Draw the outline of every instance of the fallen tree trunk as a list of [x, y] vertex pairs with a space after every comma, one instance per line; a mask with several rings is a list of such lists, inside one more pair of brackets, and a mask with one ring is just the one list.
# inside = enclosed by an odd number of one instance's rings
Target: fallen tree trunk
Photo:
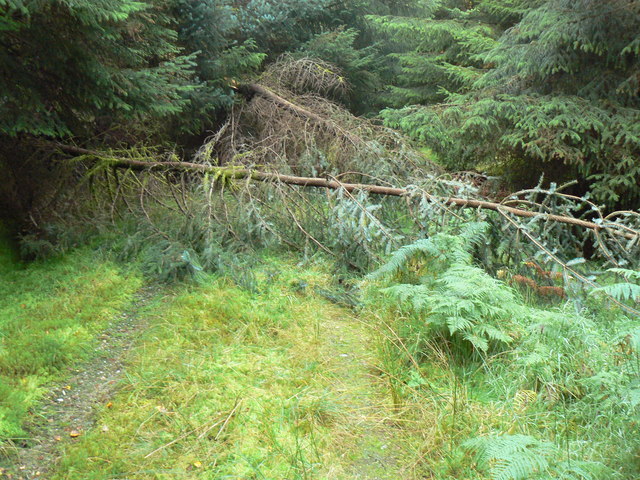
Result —
[[[122, 168], [140, 171], [157, 171], [198, 172], [212, 174], [215, 178], [227, 181], [248, 179], [261, 182], [277, 182], [305, 187], [332, 189], [343, 189], [349, 192], [360, 191], [365, 191], [373, 194], [399, 197], [412, 195], [410, 189], [369, 184], [345, 183], [329, 179], [314, 177], [303, 177], [283, 174], [258, 171], [239, 167], [221, 167], [205, 165], [191, 162], [182, 162], [168, 161], [164, 162], [136, 160], [113, 156], [109, 156], [104, 153], [69, 145], [55, 144], [58, 148], [66, 152], [106, 162], [113, 168]], [[529, 218], [537, 217], [555, 222], [573, 225], [598, 232], [605, 228], [621, 228], [614, 223], [600, 224], [572, 217], [521, 209], [494, 202], [453, 197], [443, 197], [432, 195], [424, 191], [420, 193], [430, 200], [446, 205], [462, 208], [477, 208], [512, 214], [518, 217]], [[609, 230], [613, 234], [630, 240], [638, 238], [638, 234], [629, 231]]]

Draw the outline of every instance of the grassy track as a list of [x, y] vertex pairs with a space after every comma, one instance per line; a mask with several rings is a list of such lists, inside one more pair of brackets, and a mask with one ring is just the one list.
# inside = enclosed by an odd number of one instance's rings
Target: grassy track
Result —
[[138, 479], [184, 478], [237, 479], [355, 478], [370, 479], [413, 478], [404, 469], [403, 451], [397, 441], [407, 442], [394, 418], [395, 411], [385, 398], [385, 387], [378, 382], [368, 330], [346, 311], [313, 294], [314, 286], [326, 285], [330, 276], [317, 267], [278, 262], [264, 268], [258, 275], [259, 293], [248, 293], [222, 280], [212, 279], [167, 298], [150, 317], [151, 328], [137, 346], [120, 392], [103, 411], [94, 430], [66, 448], [55, 479], [133, 478]]
[[18, 263], [7, 242], [0, 243], [0, 444], [5, 452], [14, 444], [28, 442], [29, 436], [23, 426], [42, 421], [32, 409], [48, 390], [47, 385], [66, 376], [68, 368], [78, 361], [91, 355], [98, 334], [126, 305], [141, 284], [140, 278], [134, 274], [125, 274], [113, 264], [97, 259], [93, 251], [81, 250], [64, 258], [34, 263], [25, 266]]
[[[516, 321], [499, 324], [510, 333], [511, 344], [492, 355], [477, 355], [447, 334], [434, 330], [431, 323], [387, 296], [368, 298], [358, 314], [329, 302], [333, 276], [325, 263], [267, 257], [246, 273], [251, 288], [241, 288], [226, 277], [201, 277], [198, 283], [173, 286], [169, 293], [149, 298], [135, 309], [147, 330], [130, 329], [117, 348], [100, 355], [90, 354], [97, 332], [119, 332], [104, 327], [119, 314], [141, 282], [137, 277], [124, 275], [110, 263], [94, 262], [85, 250], [64, 259], [20, 268], [5, 256], [2, 288], [10, 302], [0, 305], [2, 342], [0, 354], [2, 425], [15, 441], [40, 417], [52, 418], [40, 402], [53, 380], [61, 380], [72, 365], [95, 373], [96, 381], [79, 380], [75, 396], [99, 391], [79, 436], [49, 443], [47, 478], [60, 480], [121, 479], [323, 479], [402, 480], [515, 479], [635, 480], [638, 466], [637, 380], [640, 370], [636, 343], [638, 324], [612, 310], [590, 318], [561, 305], [543, 309], [523, 304], [518, 295], [511, 297]], [[104, 389], [99, 376], [105, 368], [90, 363], [110, 357], [118, 356], [104, 382], [115, 385]], [[473, 452], [484, 445], [507, 445], [484, 462]], [[53, 357], [43, 338], [57, 341]], [[498, 476], [506, 467], [517, 473]], [[52, 429], [41, 429], [40, 435], [51, 435]]]

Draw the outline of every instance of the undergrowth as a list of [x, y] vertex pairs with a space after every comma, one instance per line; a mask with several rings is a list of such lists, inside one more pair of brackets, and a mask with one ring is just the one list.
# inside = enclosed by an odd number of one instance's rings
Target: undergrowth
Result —
[[[428, 406], [408, 411], [413, 421], [428, 423], [427, 417], [438, 416], [439, 432], [425, 446], [424, 461], [437, 479], [475, 478], [501, 480], [534, 479], [636, 479], [640, 473], [640, 464], [637, 460], [640, 411], [640, 328], [607, 299], [596, 299], [598, 291], [578, 310], [574, 302], [559, 302], [555, 306], [529, 297], [528, 301], [516, 291], [474, 265], [474, 251], [483, 245], [484, 226], [471, 223], [457, 232], [438, 234], [400, 249], [387, 264], [369, 276], [366, 314], [376, 319], [386, 333], [381, 337], [379, 351], [395, 402]], [[615, 284], [607, 289], [621, 300], [633, 300], [636, 286]], [[615, 270], [630, 282], [636, 278], [636, 272]]]
[[0, 274], [13, 270], [19, 265], [19, 260], [16, 245], [12, 242], [7, 228], [0, 221]]
[[[370, 375], [376, 385], [383, 385], [392, 414], [379, 407], [393, 424], [407, 470], [399, 478], [502, 480], [558, 478], [563, 480], [636, 479], [639, 473], [640, 328], [598, 290], [578, 302], [541, 300], [489, 275], [477, 262], [487, 245], [487, 224], [471, 223], [434, 234], [398, 250], [387, 263], [365, 279], [362, 299], [335, 291], [335, 273], [310, 262], [242, 256], [222, 245], [210, 258], [219, 260], [216, 277], [204, 272], [200, 257], [186, 249], [155, 246], [120, 248], [121, 259], [135, 261], [158, 254], [170, 255], [184, 271], [172, 278], [193, 277], [198, 282], [181, 285], [149, 314], [151, 327], [138, 341], [119, 392], [100, 413], [97, 426], [66, 447], [54, 479], [142, 478], [353, 478], [353, 470], [344, 467], [344, 456], [354, 451], [352, 433], [343, 428], [353, 406], [331, 393], [339, 380], [333, 364], [319, 353], [327, 332], [322, 323], [347, 312], [329, 304], [326, 299], [360, 309], [356, 321], [365, 323], [371, 338], [354, 339], [378, 357]], [[65, 366], [83, 356], [95, 332], [140, 284], [136, 275], [125, 276], [109, 262], [91, 262], [92, 250], [84, 249], [60, 259], [3, 272], [2, 296], [11, 300], [3, 309], [3, 349], [10, 345], [15, 355], [0, 355], [0, 371], [14, 383], [4, 396], [5, 416], [1, 425], [16, 437], [28, 411], [14, 405], [32, 405], [44, 391], [44, 382], [56, 377]], [[607, 273], [613, 286], [606, 292], [620, 301], [635, 302], [636, 271], [619, 269]], [[367, 384], [359, 384], [346, 395], [362, 395]], [[104, 246], [130, 241], [115, 235]], [[28, 349], [26, 342], [39, 342], [37, 349]], [[36, 295], [29, 292], [37, 285], [44, 285]], [[341, 277], [342, 288], [353, 279]]]
[[125, 273], [114, 264], [96, 257], [95, 251], [83, 249], [64, 257], [24, 264], [18, 263], [6, 242], [0, 249], [0, 441], [19, 441], [25, 437], [24, 423], [34, 417], [32, 409], [47, 391], [47, 384], [65, 375], [65, 368], [90, 355], [96, 334], [104, 328], [114, 316], [125, 308], [132, 295], [141, 285], [141, 278], [133, 273]]
[[[638, 272], [629, 269], [589, 272], [603, 267], [580, 258], [551, 269], [541, 261], [553, 259], [562, 235], [546, 234], [557, 243], [541, 243], [538, 251], [521, 241], [520, 232], [533, 242], [532, 229], [518, 228], [518, 234], [505, 239], [493, 213], [474, 223], [472, 214], [438, 224], [428, 222], [435, 207], [426, 205], [409, 221], [389, 199], [371, 205], [366, 194], [269, 193], [266, 185], [233, 192], [208, 179], [191, 184], [194, 196], [163, 198], [168, 210], [146, 207], [140, 195], [140, 208], [111, 209], [111, 217], [97, 222], [101, 249], [111, 258], [139, 266], [146, 277], [169, 282], [190, 277], [197, 282], [178, 297], [169, 299], [153, 318], [154, 327], [142, 340], [115, 409], [103, 412], [102, 427], [67, 449], [58, 478], [103, 478], [103, 474], [167, 479], [178, 474], [222, 478], [315, 478], [334, 458], [328, 448], [340, 411], [321, 391], [329, 385], [307, 355], [314, 350], [323, 305], [296, 297], [309, 289], [333, 301], [338, 297], [311, 269], [303, 274], [297, 266], [259, 270], [254, 249], [290, 247], [307, 257], [320, 249], [352, 272], [368, 270], [396, 248], [389, 261], [368, 277], [361, 315], [377, 337], [378, 372], [387, 385], [389, 397], [400, 418], [393, 420], [421, 436], [422, 446], [411, 443], [411, 462], [425, 479], [635, 479], [639, 476], [640, 332], [619, 306], [638, 307]], [[0, 358], [0, 368], [15, 376], [47, 378], [77, 357], [73, 342], [90, 342], [91, 334], [61, 329], [66, 336], [50, 338], [47, 313], [29, 333], [30, 323], [20, 316], [14, 301], [4, 342], [17, 342], [18, 355]], [[80, 279], [85, 282], [113, 277], [105, 262]], [[38, 342], [35, 360], [14, 331]], [[176, 178], [157, 179], [158, 189], [175, 188]], [[26, 239], [22, 245], [39, 252], [41, 239]], [[594, 275], [610, 285], [585, 289]], [[152, 198], [158, 191], [145, 183], [142, 193]], [[532, 264], [540, 278], [526, 276]], [[552, 298], [538, 298], [542, 291], [557, 294]], [[344, 304], [362, 305], [351, 295]], [[26, 392], [42, 392], [38, 382]], [[71, 293], [81, 288], [69, 279]], [[69, 246], [78, 242], [70, 229]], [[55, 277], [65, 283], [64, 271]], [[69, 322], [83, 322], [81, 314]], [[55, 268], [56, 259], [43, 268]]]

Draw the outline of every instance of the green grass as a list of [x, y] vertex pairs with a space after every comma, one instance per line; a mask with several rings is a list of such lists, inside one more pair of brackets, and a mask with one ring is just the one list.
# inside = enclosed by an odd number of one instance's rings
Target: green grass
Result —
[[112, 263], [96, 258], [95, 252], [87, 249], [77, 251], [65, 257], [26, 264], [19, 263], [9, 248], [6, 238], [0, 246], [0, 440], [16, 439], [25, 436], [23, 425], [30, 415], [31, 410], [47, 391], [47, 384], [64, 376], [65, 368], [89, 355], [96, 334], [102, 330], [116, 314], [122, 311], [141, 284], [141, 278], [133, 273], [126, 274]]
[[[149, 328], [136, 342], [117, 393], [99, 413], [95, 427], [67, 443], [52, 478], [69, 480], [114, 478], [157, 479], [194, 478], [219, 479], [383, 479], [486, 480], [491, 479], [636, 480], [640, 471], [640, 330], [636, 322], [592, 295], [578, 312], [573, 304], [537, 304], [484, 274], [442, 266], [454, 279], [438, 271], [428, 259], [380, 283], [370, 283], [365, 307], [356, 314], [330, 303], [317, 293], [332, 291], [332, 275], [327, 265], [315, 261], [297, 265], [295, 259], [266, 257], [234, 276], [251, 278], [250, 289], [243, 289], [227, 277], [202, 276], [195, 285], [180, 285], [144, 312]], [[136, 275], [125, 275], [109, 262], [93, 261], [91, 250], [80, 250], [65, 258], [22, 266], [8, 256], [0, 256], [1, 298], [10, 300], [0, 305], [0, 381], [1, 419], [4, 436], [15, 436], [51, 380], [62, 376], [65, 367], [86, 356], [96, 332], [122, 307], [141, 283]], [[489, 324], [493, 337], [506, 340], [484, 346], [449, 317], [467, 315], [480, 330]], [[380, 288], [400, 284], [423, 295], [412, 302], [399, 301]]]
[[8, 231], [0, 221], [0, 274], [16, 269], [19, 265], [17, 252], [16, 252], [14, 243], [10, 240]]
[[[385, 406], [367, 404], [373, 391], [384, 397], [385, 388], [372, 383], [368, 367], [362, 363], [371, 354], [366, 329], [344, 310], [313, 294], [315, 286], [327, 288], [331, 277], [320, 264], [300, 266], [279, 258], [254, 271], [258, 292], [249, 292], [224, 279], [209, 278], [196, 287], [186, 287], [169, 297], [150, 314], [150, 328], [137, 344], [119, 394], [111, 400], [113, 406], [102, 411], [95, 429], [65, 448], [55, 479], [92, 479], [115, 478], [157, 479], [194, 478], [221, 479], [402, 478], [393, 472], [368, 461], [369, 455], [388, 456], [396, 427], [375, 426], [371, 414], [379, 418], [391, 417]], [[370, 476], [358, 476], [372, 470]]]
[[[640, 332], [637, 319], [631, 319], [611, 303], [590, 298], [587, 307], [578, 312], [573, 302], [552, 306], [527, 302], [516, 294], [498, 301], [498, 291], [510, 288], [490, 278], [480, 279], [494, 293], [475, 298], [482, 289], [470, 281], [471, 276], [458, 276], [454, 281], [460, 296], [450, 302], [452, 289], [442, 290], [442, 285], [415, 274], [425, 271], [446, 278], [428, 258], [413, 264], [396, 278], [387, 274], [382, 284], [370, 284], [367, 309], [362, 314], [375, 319], [380, 328], [379, 355], [396, 403], [414, 405], [406, 411], [407, 419], [421, 425], [427, 433], [421, 462], [434, 479], [499, 479], [634, 480], [640, 477], [638, 454], [640, 450]], [[459, 330], [441, 328], [443, 314], [450, 323], [459, 315], [478, 324], [498, 327], [512, 340], [491, 351], [460, 347]], [[422, 294], [426, 301], [400, 302], [389, 285], [410, 292], [414, 290]], [[492, 312], [498, 308], [511, 312], [508, 319], [492, 324]], [[479, 316], [468, 309], [471, 300], [478, 303]]]
[[324, 395], [325, 384], [317, 378], [320, 365], [309, 359], [318, 348], [313, 326], [332, 308], [319, 300], [301, 300], [293, 285], [302, 280], [310, 284], [325, 281], [326, 276], [312, 270], [299, 277], [290, 265], [285, 271], [263, 277], [262, 287], [269, 290], [260, 294], [247, 293], [224, 280], [208, 279], [202, 286], [186, 288], [175, 296], [168, 297], [150, 318], [151, 328], [139, 344], [121, 392], [113, 401], [113, 408], [104, 411], [99, 421], [99, 427], [66, 451], [57, 479], [95, 479], [108, 477], [157, 478], [305, 478], [321, 465], [320, 446], [326, 439], [326, 428], [337, 418], [334, 406]]

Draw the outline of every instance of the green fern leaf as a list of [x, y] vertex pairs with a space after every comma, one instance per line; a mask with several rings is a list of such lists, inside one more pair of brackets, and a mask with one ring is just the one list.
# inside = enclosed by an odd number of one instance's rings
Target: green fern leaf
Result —
[[504, 435], [495, 437], [478, 437], [464, 443], [463, 448], [468, 452], [473, 453], [477, 466], [484, 470], [489, 470], [493, 480], [528, 480], [533, 476], [541, 474], [547, 471], [549, 467], [548, 457], [552, 456], [555, 452], [555, 448], [553, 444], [541, 441], [533, 437], [525, 435]]
[[462, 337], [468, 341], [472, 344], [474, 348], [485, 353], [489, 350], [489, 343], [486, 338], [476, 334], [466, 334]]
[[592, 290], [592, 293], [602, 292], [620, 301], [633, 300], [635, 301], [640, 300], [640, 285], [624, 282], [626, 283], [618, 283], [597, 288]]

